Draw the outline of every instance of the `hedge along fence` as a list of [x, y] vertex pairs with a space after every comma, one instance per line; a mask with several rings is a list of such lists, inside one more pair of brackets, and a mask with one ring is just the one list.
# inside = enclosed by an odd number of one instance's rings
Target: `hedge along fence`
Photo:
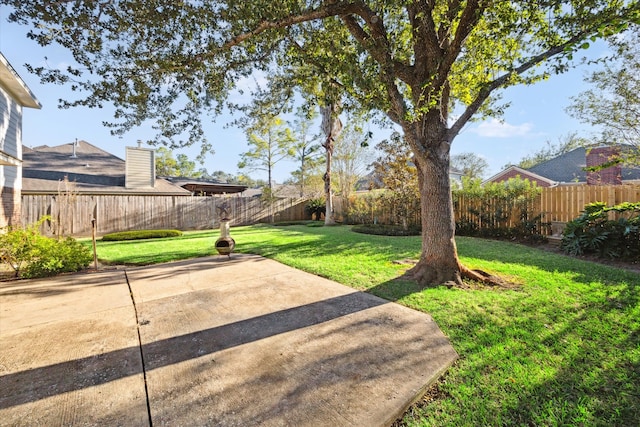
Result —
[[[464, 190], [453, 190], [454, 212], [458, 234], [465, 235], [511, 236], [516, 235], [522, 236], [541, 233], [542, 224], [535, 209], [534, 202], [540, 190], [528, 181], [515, 179], [506, 184], [501, 183], [481, 186], [479, 182], [469, 181]], [[421, 224], [420, 205], [417, 195], [409, 194], [399, 197], [388, 191], [363, 193], [358, 200], [350, 200], [345, 213], [345, 221], [353, 223], [373, 223], [400, 225], [405, 229], [412, 228], [419, 228]]]
[[453, 190], [453, 202], [457, 233], [461, 235], [474, 235], [494, 237], [524, 237], [548, 234], [548, 227], [543, 218], [543, 214], [538, 209], [537, 201], [542, 189], [535, 184], [527, 180], [517, 179], [510, 179], [506, 182], [481, 185], [479, 181], [471, 181], [464, 189]]
[[[456, 222], [480, 230], [488, 229], [493, 227], [514, 228], [522, 226], [523, 212], [527, 213], [526, 221], [533, 221], [539, 214], [539, 224], [555, 221], [566, 222], [578, 217], [587, 204], [604, 201], [609, 207], [625, 202], [640, 203], [640, 185], [625, 184], [613, 186], [572, 185], [538, 189], [539, 193], [536, 197], [513, 198], [509, 203], [503, 198], [488, 195], [481, 197], [479, 193], [456, 191], [452, 194]], [[384, 203], [383, 192], [369, 191], [371, 192], [359, 193], [349, 202], [350, 210], [344, 209], [345, 203], [340, 197], [335, 205], [336, 212], [341, 219], [348, 223], [367, 223], [394, 224], [398, 223], [393, 214], [394, 207]], [[408, 214], [408, 222], [420, 224], [420, 207], [416, 200], [404, 209]], [[550, 227], [541, 227], [538, 233], [546, 235], [551, 233]], [[610, 212], [610, 219], [617, 219], [615, 212]]]
[[334, 210], [336, 215], [336, 219], [348, 224], [376, 224], [398, 225], [406, 227], [416, 227], [420, 226], [420, 203], [417, 197], [403, 203], [399, 198], [394, 196], [390, 191], [382, 190], [374, 190], [366, 192], [357, 193], [346, 199], [342, 197], [334, 197]]
[[219, 226], [217, 208], [226, 202], [233, 225], [246, 225], [264, 222], [305, 220], [305, 198], [280, 198], [268, 203], [258, 198], [228, 197], [172, 196], [142, 195], [87, 195], [77, 194], [70, 197], [63, 195], [22, 195], [22, 225], [36, 224], [45, 214], [53, 218], [41, 224], [40, 233], [50, 236], [56, 235], [89, 236], [92, 232], [92, 219], [96, 218], [96, 228], [99, 235], [122, 231], [146, 229], [170, 229], [187, 230], [210, 229]]

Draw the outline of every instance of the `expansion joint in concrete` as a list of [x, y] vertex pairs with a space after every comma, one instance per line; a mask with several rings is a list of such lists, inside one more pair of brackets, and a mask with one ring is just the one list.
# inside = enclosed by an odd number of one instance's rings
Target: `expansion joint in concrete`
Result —
[[124, 273], [133, 307], [135, 316], [137, 334], [141, 360], [144, 383], [145, 393], [145, 398], [146, 402], [149, 425], [151, 427], [153, 427], [149, 395], [146, 368], [146, 366], [142, 344], [139, 315], [135, 299], [130, 283], [126, 270], [125, 269]]

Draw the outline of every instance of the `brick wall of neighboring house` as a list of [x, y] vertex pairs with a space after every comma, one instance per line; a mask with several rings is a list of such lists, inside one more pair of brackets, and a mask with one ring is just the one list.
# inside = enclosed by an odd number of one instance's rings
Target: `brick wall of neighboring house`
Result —
[[[623, 182], [621, 178], [622, 172], [622, 168], [620, 164], [616, 164], [605, 169], [587, 172], [587, 185], [619, 185]], [[587, 155], [586, 162], [587, 168], [598, 166], [610, 161], [619, 155], [619, 150], [615, 147], [598, 147], [587, 151]]]
[[504, 182], [512, 178], [517, 178], [518, 176], [522, 179], [526, 179], [531, 182], [535, 182], [540, 187], [550, 187], [549, 182], [543, 181], [522, 173], [516, 170], [511, 170], [504, 173], [498, 180], [493, 182]]
[[20, 192], [8, 187], [0, 187], [0, 228], [8, 226], [15, 226], [20, 224], [21, 213], [20, 210]]

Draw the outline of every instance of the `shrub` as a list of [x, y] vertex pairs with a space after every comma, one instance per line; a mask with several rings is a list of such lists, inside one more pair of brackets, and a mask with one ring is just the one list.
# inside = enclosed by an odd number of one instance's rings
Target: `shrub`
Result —
[[466, 212], [462, 213], [456, 221], [456, 234], [461, 235], [507, 239], [519, 239], [535, 241], [544, 241], [542, 229], [550, 225], [542, 221], [542, 214], [534, 214], [533, 210], [534, 202], [540, 193], [541, 189], [537, 187], [536, 183], [518, 178], [512, 178], [505, 182], [482, 185], [480, 180], [463, 179], [462, 188], [453, 190], [454, 204], [466, 206]]
[[356, 195], [350, 197], [345, 217], [345, 223], [350, 224], [369, 224], [378, 222], [376, 216], [379, 212], [380, 204], [382, 197], [382, 192], [369, 192], [364, 194]]
[[316, 198], [314, 199], [310, 199], [305, 206], [305, 211], [309, 216], [312, 220], [315, 214], [315, 220], [320, 220], [321, 216], [322, 215], [326, 214], [326, 203], [324, 198]]
[[[627, 202], [608, 208], [605, 202], [598, 202], [587, 205], [579, 217], [567, 223], [563, 233], [561, 248], [564, 252], [573, 255], [592, 254], [613, 259], [640, 259], [640, 203], [631, 203]], [[609, 212], [617, 212], [620, 217], [616, 220], [609, 220]]]
[[368, 224], [361, 224], [352, 226], [352, 231], [364, 234], [392, 236], [413, 236], [421, 234], [421, 227], [417, 226], [406, 227], [397, 225]]
[[136, 230], [132, 231], [129, 231], [112, 233], [104, 235], [102, 238], [103, 241], [114, 241], [135, 240], [159, 238], [173, 237], [177, 237], [182, 236], [182, 232], [178, 230]]
[[58, 240], [41, 235], [38, 230], [44, 218], [36, 224], [26, 228], [8, 228], [5, 233], [0, 234], [0, 261], [15, 271], [15, 277], [28, 278], [52, 276], [64, 272], [75, 272], [87, 267], [93, 258], [89, 249], [72, 238], [68, 237], [62, 240]]
[[288, 226], [301, 225], [305, 225], [309, 224], [309, 221], [303, 220], [294, 220], [290, 221], [281, 221], [271, 224], [274, 226]]

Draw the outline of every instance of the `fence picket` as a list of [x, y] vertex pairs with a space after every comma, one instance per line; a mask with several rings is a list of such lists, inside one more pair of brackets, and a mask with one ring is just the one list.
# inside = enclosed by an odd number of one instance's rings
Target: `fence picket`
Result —
[[306, 199], [300, 198], [277, 199], [270, 204], [256, 198], [233, 198], [186, 196], [101, 195], [74, 195], [72, 202], [59, 203], [60, 195], [22, 195], [22, 225], [33, 225], [45, 215], [50, 215], [53, 220], [42, 223], [41, 232], [45, 235], [56, 235], [62, 232], [76, 236], [91, 236], [91, 221], [96, 210], [97, 232], [101, 235], [112, 232], [141, 229], [158, 229], [173, 228], [183, 230], [210, 229], [217, 227], [218, 222], [216, 207], [226, 201], [231, 210], [232, 225], [247, 225], [259, 222], [303, 220], [306, 216], [305, 211]]

